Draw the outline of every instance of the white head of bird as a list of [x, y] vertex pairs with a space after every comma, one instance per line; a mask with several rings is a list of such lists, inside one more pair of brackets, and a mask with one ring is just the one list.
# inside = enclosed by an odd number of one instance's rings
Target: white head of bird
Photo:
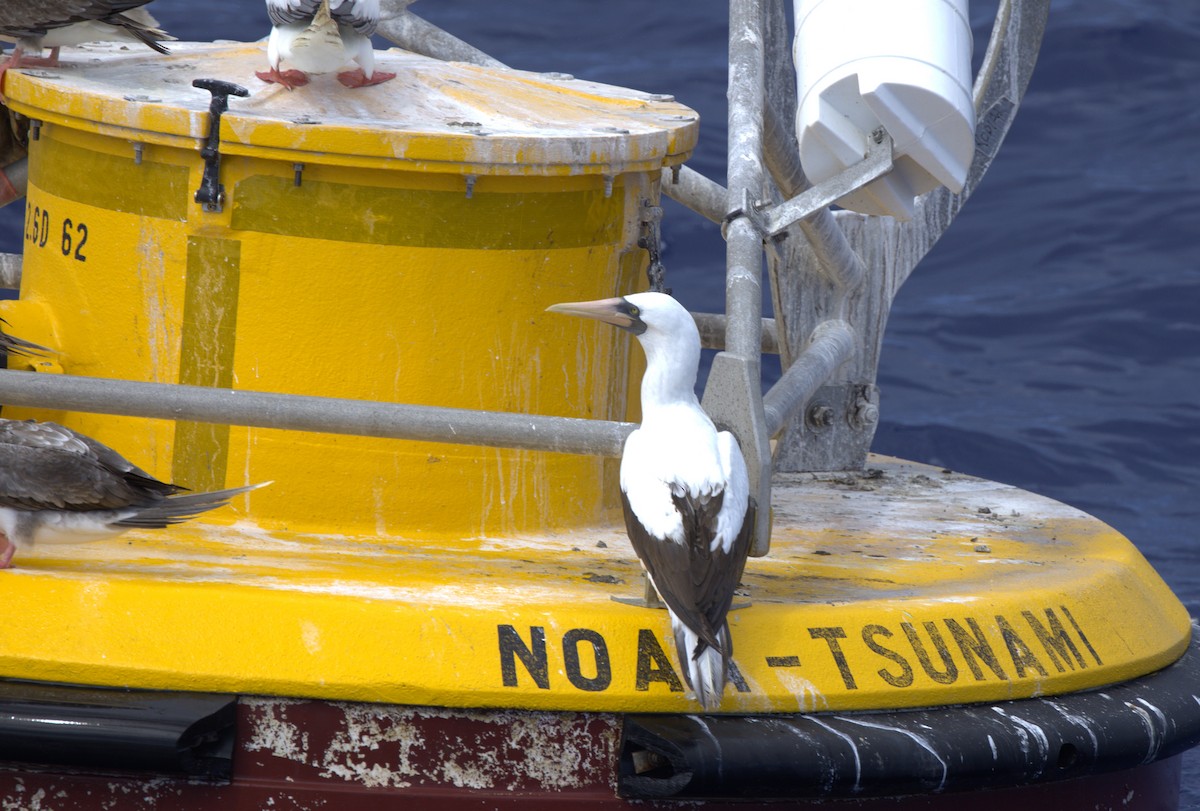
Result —
[[647, 360], [647, 370], [642, 382], [641, 400], [644, 419], [653, 419], [656, 408], [669, 403], [695, 402], [695, 385], [700, 356], [700, 337], [693, 318], [681, 304], [669, 295], [654, 291], [595, 301], [563, 303], [550, 306], [548, 311], [589, 318], [613, 325], [635, 335], [643, 347]]

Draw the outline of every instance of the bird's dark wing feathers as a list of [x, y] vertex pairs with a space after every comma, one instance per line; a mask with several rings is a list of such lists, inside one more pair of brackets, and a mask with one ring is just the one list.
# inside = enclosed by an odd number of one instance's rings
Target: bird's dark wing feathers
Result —
[[55, 354], [49, 348], [25, 340], [4, 331], [9, 322], [0, 317], [0, 354], [30, 357], [45, 357]]
[[360, 34], [368, 37], [374, 35], [379, 22], [378, 16], [371, 17], [362, 13], [358, 3], [343, 3], [333, 14], [334, 19], [341, 24], [350, 26]]
[[[268, 0], [267, 7], [269, 17], [274, 25], [281, 25], [310, 22], [320, 6], [320, 0]], [[363, 35], [370, 36], [375, 33], [378, 23], [378, 17], [369, 17], [361, 13], [359, 3], [343, 2], [338, 8], [331, 11], [332, 18], [340, 24], [350, 26]]]
[[[683, 520], [686, 542], [681, 544], [656, 538], [649, 533], [634, 513], [624, 491], [622, 496], [627, 532], [639, 557], [650, 572], [663, 599], [679, 619], [702, 640], [691, 654], [694, 660], [708, 645], [721, 650], [717, 632], [722, 628], [744, 569], [755, 514], [753, 500], [749, 506], [743, 526], [729, 553], [710, 549], [724, 495], [723, 491], [707, 496], [694, 497], [678, 492], [672, 492], [672, 499]], [[729, 657], [731, 650], [722, 650]]]
[[[148, 4], [152, 0], [39, 0], [35, 2], [17, 2], [13, 0], [0, 0], [0, 33], [13, 37], [42, 37], [51, 29], [91, 20], [98, 20], [128, 27], [127, 19], [120, 16], [122, 12]], [[125, 22], [117, 21], [113, 18], [119, 18]]]
[[267, 5], [268, 15], [273, 25], [283, 25], [302, 22], [307, 23], [311, 21], [320, 4], [320, 0], [272, 0], [268, 0]]
[[40, 423], [31, 421], [0, 421], [0, 506], [29, 510], [44, 509], [82, 510], [119, 508], [156, 502], [182, 488], [158, 480], [130, 463], [113, 450], [88, 437], [53, 423]]

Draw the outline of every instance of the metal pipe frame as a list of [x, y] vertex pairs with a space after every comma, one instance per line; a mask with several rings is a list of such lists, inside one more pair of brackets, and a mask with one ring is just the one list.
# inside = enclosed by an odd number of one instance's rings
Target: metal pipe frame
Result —
[[[865, 281], [866, 269], [861, 258], [851, 247], [829, 208], [820, 208], [797, 224], [812, 248], [822, 272], [842, 290], [847, 292], [855, 290]], [[769, 172], [785, 198], [794, 198], [811, 186], [800, 163], [797, 144], [791, 130], [781, 119], [774, 105], [768, 101], [765, 111], [765, 160]]]
[[662, 185], [662, 192], [691, 210], [716, 224], [721, 224], [724, 220], [727, 212], [728, 190], [723, 186], [694, 170], [682, 165], [677, 173], [665, 173]]
[[764, 226], [768, 236], [777, 235], [792, 225], [827, 207], [840, 198], [891, 171], [893, 167], [892, 140], [881, 128], [868, 142], [867, 154], [863, 160], [856, 163], [823, 182], [778, 205], [760, 212], [765, 220]]
[[637, 425], [623, 422], [495, 412], [192, 386], [0, 370], [0, 400], [6, 405], [290, 430], [603, 456], [620, 457], [625, 438]]
[[505, 64], [431, 23], [408, 11], [407, 6], [414, 0], [385, 0], [381, 5], [381, 13], [377, 33], [390, 41], [416, 53], [445, 61], [458, 61], [488, 67], [505, 68]]
[[757, 521], [750, 554], [761, 557], [769, 551], [770, 533], [769, 506], [771, 497], [771, 449], [763, 409], [761, 373], [763, 258], [763, 234], [754, 208], [765, 191], [763, 144], [765, 96], [765, 16], [763, 0], [730, 0], [729, 11], [727, 197], [725, 222], [726, 256], [726, 349], [714, 357], [702, 404], [714, 421], [731, 430], [739, 441], [747, 465], [751, 495], [765, 520]]
[[[702, 348], [720, 350], [725, 348], [725, 340], [727, 320], [726, 316], [722, 314], [700, 313], [691, 313], [700, 334]], [[765, 354], [780, 354], [780, 342], [776, 319], [764, 318], [760, 322], [760, 332], [761, 352]]]
[[835, 372], [842, 364], [853, 356], [857, 343], [855, 332], [846, 321], [831, 320], [822, 323], [814, 330], [810, 343], [764, 397], [764, 410], [768, 431], [772, 435], [777, 434], [791, 418]]
[[762, 237], [748, 215], [762, 194], [764, 186], [763, 142], [764, 138], [765, 77], [764, 16], [762, 0], [730, 0], [727, 180], [727, 232], [726, 312], [731, 320], [727, 331], [726, 352], [755, 363], [759, 360], [757, 328], [762, 306]]
[[28, 159], [23, 157], [0, 169], [0, 207], [6, 206], [10, 203], [25, 197], [28, 185]]

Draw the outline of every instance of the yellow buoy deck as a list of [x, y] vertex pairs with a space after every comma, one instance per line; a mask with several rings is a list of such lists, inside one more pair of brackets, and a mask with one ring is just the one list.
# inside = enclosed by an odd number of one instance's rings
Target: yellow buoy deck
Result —
[[[142, 532], [87, 546], [45, 547], [23, 556], [2, 578], [9, 619], [0, 643], [0, 675], [43, 680], [431, 705], [622, 711], [696, 711], [680, 682], [666, 612], [615, 602], [642, 594], [640, 568], [620, 527], [442, 543], [409, 538], [319, 536], [234, 527], [188, 525], [165, 532]], [[738, 675], [727, 690], [722, 712], [781, 712], [924, 706], [1062, 693], [1126, 680], [1167, 665], [1185, 650], [1191, 633], [1188, 614], [1134, 547], [1114, 530], [1082, 512], [1015, 488], [877, 456], [867, 474], [783, 475], [776, 482], [771, 556], [749, 561], [731, 624]]]

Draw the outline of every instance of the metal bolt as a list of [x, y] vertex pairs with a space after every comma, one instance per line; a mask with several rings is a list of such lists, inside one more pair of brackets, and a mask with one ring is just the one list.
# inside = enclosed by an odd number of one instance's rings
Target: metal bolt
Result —
[[832, 408], [826, 405], [815, 405], [809, 409], [806, 416], [806, 420], [809, 426], [816, 430], [821, 430], [829, 427], [833, 424], [834, 418], [834, 412]]
[[853, 419], [856, 428], [865, 428], [877, 424], [879, 419], [879, 411], [876, 405], [869, 403], [863, 403], [856, 408]]
[[851, 427], [858, 430], [865, 430], [877, 424], [879, 420], [879, 409], [870, 388], [864, 387], [859, 389], [855, 399], [854, 408], [849, 418]]

